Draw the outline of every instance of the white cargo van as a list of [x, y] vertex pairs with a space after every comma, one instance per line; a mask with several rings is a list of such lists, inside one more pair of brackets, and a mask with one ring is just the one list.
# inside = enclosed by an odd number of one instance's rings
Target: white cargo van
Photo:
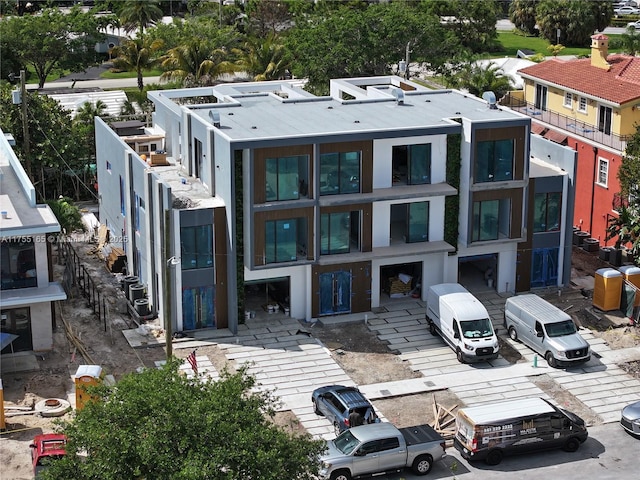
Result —
[[460, 408], [456, 413], [456, 431], [454, 439], [454, 447], [469, 461], [483, 460], [490, 465], [497, 465], [505, 455], [528, 453], [534, 451], [557, 448], [570, 452], [576, 451], [589, 436], [583, 419], [570, 412], [555, 406], [543, 398], [523, 398]]
[[445, 283], [430, 286], [427, 295], [427, 303], [426, 318], [432, 335], [440, 334], [444, 340], [456, 353], [458, 361], [462, 363], [489, 360], [497, 358], [499, 349], [498, 340], [494, 331], [491, 320], [487, 311], [480, 301], [476, 298], [461, 285], [456, 283]]
[[579, 334], [573, 321], [569, 315], [535, 294], [526, 294], [513, 297], [507, 299], [505, 305], [504, 324], [512, 340], [519, 340], [545, 358], [550, 367], [569, 366], [590, 360], [590, 347], [588, 342]]

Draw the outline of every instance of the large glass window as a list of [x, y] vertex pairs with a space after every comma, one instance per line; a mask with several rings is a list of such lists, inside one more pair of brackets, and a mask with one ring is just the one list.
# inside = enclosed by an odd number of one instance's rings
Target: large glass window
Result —
[[472, 241], [483, 241], [494, 240], [509, 236], [510, 210], [510, 203], [509, 199], [503, 199], [499, 200], [492, 200], [476, 202], [473, 203], [473, 212]]
[[561, 193], [556, 192], [554, 193], [541, 193], [535, 194], [534, 201], [534, 210], [533, 214], [534, 218], [534, 222], [533, 229], [534, 233], [543, 232], [555, 231], [559, 230], [560, 226]]
[[21, 308], [7, 309], [0, 311], [0, 332], [18, 336], [0, 352], [3, 354], [32, 350], [33, 346], [32, 341], [30, 307], [19, 307]]
[[276, 263], [296, 261], [299, 251], [302, 256], [306, 256], [306, 219], [302, 218], [296, 218], [292, 219], [265, 221], [265, 263]]
[[428, 241], [429, 215], [429, 202], [416, 202], [408, 205], [408, 222], [407, 243], [424, 242]]
[[292, 157], [266, 158], [266, 201], [296, 200], [307, 195], [308, 189], [308, 177], [307, 172], [308, 156], [290, 156]]
[[3, 240], [0, 245], [1, 290], [5, 290], [32, 287], [37, 287], [37, 275], [35, 249], [35, 244], [32, 238], [28, 237], [20, 240]]
[[418, 145], [408, 145], [394, 146], [392, 151], [393, 173], [393, 179], [394, 183], [405, 183], [411, 185], [431, 183], [431, 144], [420, 144]]
[[213, 236], [212, 225], [200, 225], [202, 226], [181, 227], [181, 262], [182, 270], [205, 268], [213, 267]]
[[347, 253], [350, 251], [350, 212], [343, 212], [339, 213], [321, 214], [321, 255]]
[[474, 170], [476, 183], [512, 180], [513, 176], [514, 152], [514, 139], [506, 139], [508, 140], [488, 141], [479, 142], [477, 149], [477, 156]]
[[326, 195], [356, 193], [360, 193], [360, 152], [342, 152], [340, 153], [329, 153], [320, 155], [320, 191], [321, 195]]

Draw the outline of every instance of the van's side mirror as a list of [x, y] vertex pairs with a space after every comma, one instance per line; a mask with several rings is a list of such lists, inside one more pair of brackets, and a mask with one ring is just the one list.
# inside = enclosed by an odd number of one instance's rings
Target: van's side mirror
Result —
[[359, 456], [364, 456], [367, 454], [362, 450], [356, 450], [358, 451], [354, 452], [354, 456], [361, 457]]
[[454, 331], [454, 337], [455, 339], [459, 339], [460, 337], [459, 331], [456, 328]]
[[544, 336], [543, 332], [539, 331], [537, 331], [536, 334], [536, 336], [542, 338]]

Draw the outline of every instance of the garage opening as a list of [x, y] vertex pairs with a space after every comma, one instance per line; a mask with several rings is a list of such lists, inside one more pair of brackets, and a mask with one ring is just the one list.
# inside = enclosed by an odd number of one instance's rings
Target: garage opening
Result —
[[381, 287], [380, 298], [381, 303], [398, 299], [410, 297], [420, 298], [420, 287], [422, 271], [422, 262], [415, 262], [409, 263], [390, 265], [380, 267], [380, 283]]
[[268, 314], [283, 313], [289, 316], [290, 302], [290, 277], [282, 277], [266, 280], [262, 280], [245, 282], [245, 315], [249, 317], [261, 316]]
[[482, 255], [463, 257], [459, 259], [458, 273], [459, 283], [472, 292], [480, 292], [484, 291], [495, 290], [497, 277], [497, 254], [486, 254]]

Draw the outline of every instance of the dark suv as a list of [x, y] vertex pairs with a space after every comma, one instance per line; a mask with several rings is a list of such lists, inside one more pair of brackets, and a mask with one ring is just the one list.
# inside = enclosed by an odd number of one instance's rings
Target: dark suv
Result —
[[339, 385], [323, 386], [313, 391], [312, 396], [312, 401], [315, 413], [324, 416], [333, 423], [336, 435], [349, 428], [356, 425], [350, 425], [353, 423], [363, 424], [370, 423], [376, 423], [380, 421], [376, 414], [372, 405], [356, 387], [351, 387]]

